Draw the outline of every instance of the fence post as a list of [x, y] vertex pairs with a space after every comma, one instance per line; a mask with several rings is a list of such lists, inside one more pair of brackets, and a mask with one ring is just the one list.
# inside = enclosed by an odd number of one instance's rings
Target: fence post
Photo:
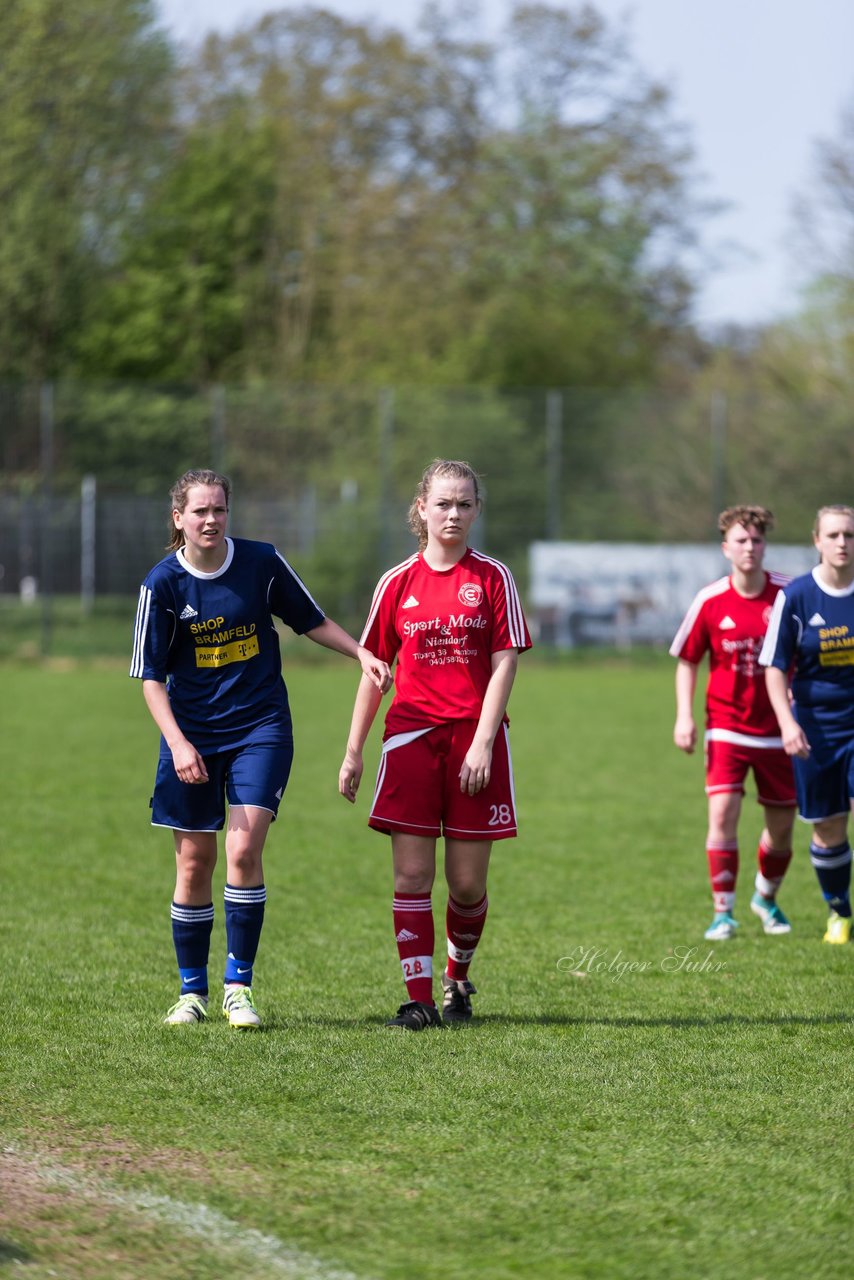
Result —
[[546, 456], [547, 474], [546, 478], [547, 492], [547, 540], [559, 541], [562, 533], [561, 504], [562, 472], [563, 398], [562, 392], [550, 389], [546, 394]]
[[82, 477], [81, 486], [81, 607], [84, 614], [90, 613], [94, 604], [96, 576], [96, 477], [90, 474]]
[[712, 391], [710, 410], [711, 455], [712, 471], [712, 531], [717, 537], [717, 516], [726, 504], [727, 479], [726, 467], [728, 405], [726, 393], [720, 390]]
[[378, 501], [379, 531], [379, 573], [384, 572], [392, 560], [392, 538], [390, 522], [394, 517], [392, 466], [392, 451], [394, 431], [394, 390], [390, 388], [380, 388], [378, 400], [378, 441], [379, 455], [377, 473], [379, 486]]
[[211, 405], [211, 432], [210, 436], [211, 464], [212, 469], [219, 474], [223, 474], [225, 449], [226, 429], [225, 390], [220, 383], [212, 386], [210, 393]]
[[42, 602], [42, 624], [41, 647], [44, 657], [50, 652], [52, 639], [53, 609], [52, 589], [53, 521], [54, 424], [54, 384], [45, 382], [40, 385], [39, 406], [41, 486], [40, 575], [39, 590]]

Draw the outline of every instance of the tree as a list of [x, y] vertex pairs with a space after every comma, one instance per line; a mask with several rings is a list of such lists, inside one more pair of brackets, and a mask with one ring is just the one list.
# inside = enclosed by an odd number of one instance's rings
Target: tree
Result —
[[157, 164], [156, 148], [168, 123], [168, 92], [171, 61], [167, 43], [153, 26], [153, 0], [21, 0], [6, 0], [0, 9], [0, 280], [0, 375], [38, 379], [55, 374], [71, 362], [79, 327], [116, 251], [119, 229], [145, 195], [147, 180]]
[[89, 366], [117, 374], [201, 380], [270, 377], [287, 382], [541, 384], [614, 383], [649, 378], [687, 313], [692, 288], [679, 258], [698, 212], [691, 199], [690, 151], [670, 120], [668, 95], [638, 74], [620, 37], [589, 6], [572, 13], [545, 5], [519, 6], [505, 45], [476, 41], [434, 4], [415, 39], [311, 9], [278, 13], [229, 39], [211, 37], [184, 70], [179, 87], [181, 140], [122, 247], [121, 260], [83, 344]]

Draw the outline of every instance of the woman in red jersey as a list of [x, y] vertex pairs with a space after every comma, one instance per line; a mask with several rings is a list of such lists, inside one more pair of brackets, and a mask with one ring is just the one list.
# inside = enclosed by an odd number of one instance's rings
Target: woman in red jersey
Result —
[[790, 924], [775, 898], [792, 857], [792, 835], [795, 813], [795, 788], [791, 763], [785, 751], [759, 659], [775, 600], [789, 578], [763, 569], [767, 531], [773, 527], [773, 514], [762, 506], [742, 505], [728, 508], [718, 516], [724, 556], [731, 564], [731, 572], [697, 594], [671, 646], [670, 653], [677, 658], [675, 743], [683, 752], [692, 753], [698, 741], [692, 706], [700, 662], [709, 654], [709, 676], [706, 694], [706, 727], [704, 736], [708, 806], [707, 857], [715, 914], [704, 938], [716, 942], [733, 938], [738, 925], [733, 915], [739, 862], [738, 827], [747, 776], [752, 770], [766, 821], [757, 848], [758, 867], [750, 909], [761, 920], [765, 934], [780, 935], [790, 932]]
[[[436, 460], [426, 469], [410, 509], [410, 526], [419, 540], [419, 551], [384, 574], [377, 586], [361, 642], [385, 662], [397, 660], [394, 697], [386, 717], [382, 757], [368, 825], [391, 836], [394, 874], [394, 928], [408, 999], [386, 1025], [417, 1031], [429, 1026], [469, 1020], [474, 989], [467, 973], [486, 921], [488, 864], [493, 840], [516, 836], [516, 815], [506, 711], [520, 652], [532, 646], [515, 583], [505, 565], [467, 546], [470, 530], [481, 508], [478, 477], [467, 462]], [[357, 693], [346, 754], [339, 775], [339, 792], [353, 803], [363, 772], [362, 749], [383, 695], [368, 679], [362, 679]], [[431, 894], [435, 874], [436, 840], [444, 836], [444, 866], [449, 895], [446, 916], [448, 963], [442, 978], [443, 1006], [441, 1019], [433, 998], [432, 965], [434, 934]]]

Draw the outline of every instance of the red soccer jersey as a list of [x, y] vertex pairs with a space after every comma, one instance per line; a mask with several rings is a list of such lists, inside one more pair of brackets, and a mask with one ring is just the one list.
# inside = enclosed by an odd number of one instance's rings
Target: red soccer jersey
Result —
[[697, 594], [677, 633], [670, 650], [671, 655], [697, 665], [708, 651], [710, 667], [706, 696], [706, 725], [711, 734], [721, 730], [757, 738], [779, 738], [779, 726], [767, 695], [764, 669], [757, 663], [777, 593], [790, 581], [789, 576], [768, 572], [764, 589], [757, 597], [747, 598], [735, 591], [730, 576], [720, 579]]
[[522, 652], [532, 645], [514, 580], [504, 564], [470, 548], [452, 569], [438, 571], [430, 568], [419, 553], [385, 573], [378, 584], [360, 643], [389, 664], [397, 657], [394, 697], [386, 718], [386, 736], [459, 719], [478, 719], [492, 671], [492, 653], [514, 648]]

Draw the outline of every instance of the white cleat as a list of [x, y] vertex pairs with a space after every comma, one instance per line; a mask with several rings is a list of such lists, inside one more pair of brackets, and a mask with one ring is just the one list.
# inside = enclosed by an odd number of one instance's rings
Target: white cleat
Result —
[[240, 984], [229, 984], [224, 987], [223, 1013], [228, 1019], [230, 1025], [237, 1029], [258, 1029], [261, 1025], [261, 1020], [253, 1001], [251, 988]]

